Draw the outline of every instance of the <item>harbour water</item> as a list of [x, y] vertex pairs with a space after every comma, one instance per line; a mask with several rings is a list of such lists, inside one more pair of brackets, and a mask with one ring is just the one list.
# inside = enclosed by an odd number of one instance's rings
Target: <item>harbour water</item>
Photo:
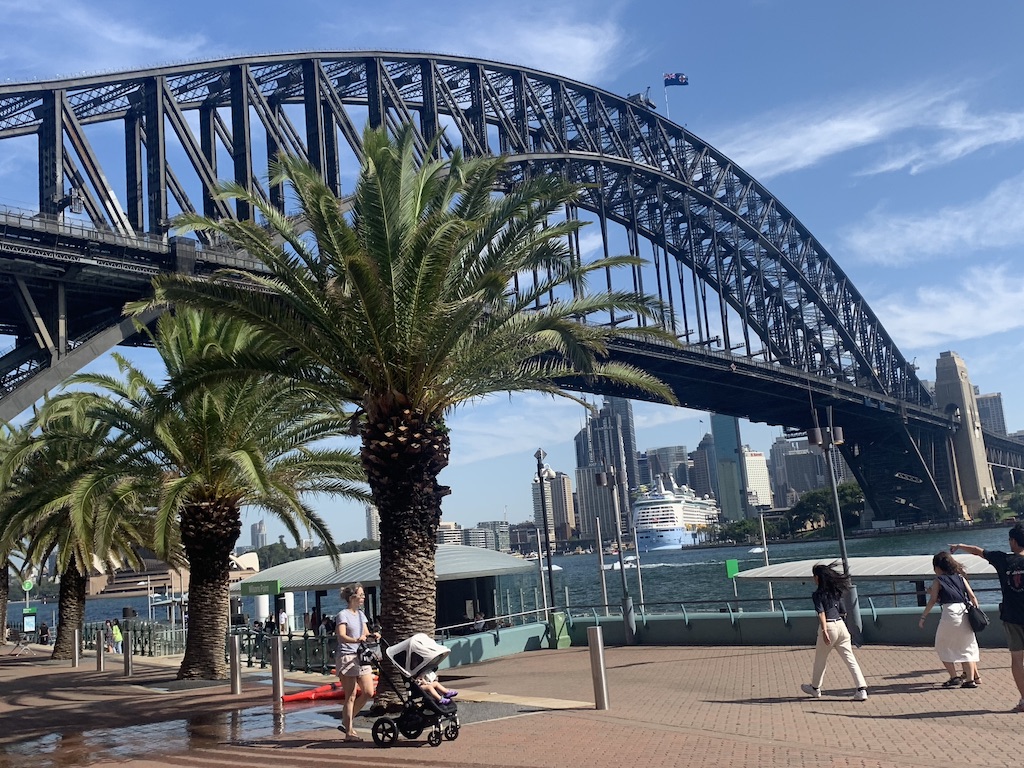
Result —
[[[735, 609], [766, 610], [768, 606], [767, 583], [737, 581], [735, 594], [733, 581], [726, 576], [726, 560], [737, 559], [741, 571], [764, 565], [764, 554], [750, 552], [755, 543], [730, 547], [698, 548], [642, 554], [640, 573], [643, 583], [644, 600], [650, 612], [678, 612], [681, 603], [689, 610], [720, 610], [728, 603]], [[849, 557], [933, 554], [958, 541], [1006, 551], [1008, 526], [972, 530], [938, 531], [847, 539]], [[573, 613], [584, 613], [602, 605], [597, 553], [554, 557], [552, 562], [562, 570], [554, 572], [558, 606], [563, 606], [566, 586]], [[839, 549], [835, 539], [795, 543], [769, 543], [768, 554], [771, 563], [818, 558], [839, 560]], [[135, 597], [91, 598], [86, 603], [86, 622], [122, 617], [124, 608], [133, 608], [140, 619], [148, 616], [146, 595]], [[813, 583], [808, 573], [808, 582], [773, 584], [773, 595], [790, 609], [809, 608]], [[893, 605], [892, 585], [887, 582], [872, 582], [858, 588], [862, 599], [873, 596], [877, 606]], [[622, 581], [620, 571], [606, 570], [605, 575], [609, 604], [618, 607], [622, 598]], [[56, 599], [44, 603], [33, 599], [29, 604], [37, 608], [37, 620], [53, 625], [57, 611]], [[637, 569], [625, 569], [627, 588], [635, 604], [640, 602]], [[316, 600], [312, 593], [295, 594], [295, 611], [300, 614], [312, 608]], [[14, 620], [26, 604], [13, 584], [8, 620]], [[995, 590], [981, 593], [982, 602], [997, 602], [998, 585], [994, 580], [981, 583], [980, 588]], [[332, 593], [322, 600], [325, 612], [332, 614], [342, 609], [337, 595]], [[244, 598], [242, 611], [255, 619], [254, 599]], [[904, 594], [896, 597], [898, 605], [916, 604], [914, 594]], [[167, 623], [166, 609], [154, 607], [154, 619]], [[897, 591], [911, 592], [911, 584], [897, 583]], [[519, 595], [512, 595], [513, 608], [519, 610]], [[526, 594], [526, 608], [532, 608], [532, 594]], [[616, 560], [615, 556], [605, 555], [606, 565]]]
[[[732, 547], [698, 548], [642, 554], [640, 573], [645, 601], [651, 612], [678, 612], [681, 603], [689, 610], [717, 610], [725, 608], [726, 603], [749, 610], [768, 610], [768, 588], [766, 583], [737, 580], [735, 594], [733, 580], [726, 576], [726, 560], [737, 559], [740, 571], [764, 566], [764, 554], [749, 552], [757, 543]], [[912, 555], [934, 554], [954, 543], [962, 542], [995, 549], [1007, 550], [1007, 525], [996, 528], [941, 531], [847, 539], [848, 557]], [[568, 587], [570, 604], [575, 614], [602, 604], [597, 554], [554, 557], [552, 562], [563, 569], [555, 574], [559, 606], [564, 603], [564, 587]], [[838, 544], [834, 539], [796, 543], [769, 543], [768, 554], [771, 563], [820, 558], [840, 560]], [[815, 588], [809, 572], [807, 582], [772, 584], [775, 601], [783, 600], [788, 609], [811, 609], [810, 594]], [[871, 596], [879, 607], [893, 605], [893, 585], [888, 582], [869, 582], [859, 588], [861, 601]], [[605, 575], [609, 603], [615, 608], [623, 597], [621, 572], [608, 570]], [[635, 603], [639, 603], [639, 587], [636, 568], [624, 570], [630, 595]], [[998, 582], [986, 579], [979, 587], [995, 589], [980, 595], [983, 602], [998, 602]], [[897, 605], [915, 605], [917, 599], [912, 593], [896, 597]], [[896, 591], [913, 592], [912, 584], [896, 583]], [[618, 559], [605, 554], [606, 564]]]

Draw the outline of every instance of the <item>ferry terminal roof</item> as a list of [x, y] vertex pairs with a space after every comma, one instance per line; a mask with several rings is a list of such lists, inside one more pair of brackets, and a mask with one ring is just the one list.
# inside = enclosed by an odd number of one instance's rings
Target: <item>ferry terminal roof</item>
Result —
[[[317, 556], [273, 566], [231, 586], [232, 593], [240, 592], [241, 584], [280, 580], [282, 592], [330, 590], [356, 582], [368, 587], [380, 585], [380, 554], [379, 549], [341, 554], [340, 566], [336, 567], [329, 556]], [[537, 570], [536, 561], [527, 561], [498, 551], [461, 545], [438, 544], [435, 558], [436, 578], [438, 582], [489, 576], [532, 572]]]
[[[929, 581], [935, 578], [931, 555], [848, 557], [851, 576], [857, 581]], [[818, 563], [829, 564], [836, 563], [841, 571], [841, 561], [839, 557], [792, 561], [740, 571], [735, 578], [777, 582], [787, 581], [812, 582], [812, 567]], [[964, 568], [969, 579], [997, 579], [996, 570], [983, 558], [967, 554], [956, 554], [955, 558]]]

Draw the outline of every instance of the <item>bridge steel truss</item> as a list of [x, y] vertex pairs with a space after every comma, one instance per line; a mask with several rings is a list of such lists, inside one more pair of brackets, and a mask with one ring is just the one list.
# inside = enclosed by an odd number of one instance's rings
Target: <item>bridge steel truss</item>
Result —
[[[253, 266], [244, 254], [225, 252], [214, 243], [171, 237], [174, 214], [194, 210], [213, 217], [254, 218], [250, 205], [217, 199], [217, 179], [230, 179], [286, 211], [284, 189], [266, 182], [268, 162], [281, 151], [306, 159], [340, 195], [358, 166], [363, 125], [414, 125], [421, 157], [437, 138], [436, 153], [508, 154], [510, 186], [530, 174], [557, 173], [586, 184], [581, 201], [565, 215], [592, 217], [600, 231], [604, 252], [631, 251], [650, 260], [632, 273], [632, 288], [659, 296], [668, 308], [662, 323], [684, 343], [681, 350], [622, 343], [614, 353], [664, 376], [684, 404], [791, 427], [808, 429], [830, 404], [849, 439], [842, 451], [879, 516], [912, 523], [959, 514], [948, 447], [950, 423], [933, 408], [928, 392], [848, 277], [801, 223], [757, 181], [708, 144], [650, 109], [592, 86], [537, 71], [466, 58], [380, 52], [255, 56], [32, 84], [0, 85], [0, 142], [33, 142], [39, 211], [0, 214], [0, 281], [10, 300], [0, 304], [0, 330], [17, 343], [0, 361], [0, 417], [14, 415], [67, 375], [135, 331], [119, 317], [123, 302], [146, 294], [150, 277], [160, 270], [210, 271], [224, 264]], [[593, 321], [629, 325], [635, 318], [610, 317]]]

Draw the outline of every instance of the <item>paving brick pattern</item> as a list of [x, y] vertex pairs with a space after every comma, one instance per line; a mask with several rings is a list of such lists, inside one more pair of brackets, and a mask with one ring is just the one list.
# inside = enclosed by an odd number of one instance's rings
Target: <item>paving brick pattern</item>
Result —
[[[973, 690], [940, 688], [946, 676], [931, 649], [871, 646], [856, 651], [871, 690], [868, 702], [853, 702], [850, 676], [836, 659], [828, 666], [821, 699], [813, 700], [800, 693], [799, 684], [808, 681], [813, 654], [811, 647], [639, 647], [606, 649], [610, 710], [595, 711], [588, 649], [544, 650], [449, 671], [441, 677], [460, 690], [468, 716], [476, 702], [515, 702], [514, 716], [464, 724], [458, 739], [435, 748], [402, 738], [389, 750], [371, 743], [343, 744], [333, 725], [340, 703], [286, 711], [274, 720], [265, 675], [245, 674], [242, 696], [231, 696], [227, 685], [180, 691], [161, 690], [173, 669], [137, 659], [135, 677], [127, 681], [116, 663], [100, 674], [90, 658], [75, 670], [33, 657], [12, 659], [0, 654], [0, 768], [64, 766], [216, 766], [226, 768], [258, 765], [405, 768], [416, 766], [455, 768], [564, 768], [568, 766], [668, 768], [695, 766], [885, 768], [900, 766], [1020, 766], [1017, 743], [1024, 728], [1024, 715], [1009, 712], [1017, 700], [1006, 651], [988, 651], [981, 660], [982, 686]], [[290, 675], [290, 679], [321, 683], [320, 677]], [[248, 721], [273, 722], [261, 731]]]

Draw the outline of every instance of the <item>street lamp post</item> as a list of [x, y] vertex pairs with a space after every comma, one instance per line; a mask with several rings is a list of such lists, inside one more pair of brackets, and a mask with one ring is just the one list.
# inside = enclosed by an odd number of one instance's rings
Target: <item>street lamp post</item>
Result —
[[140, 581], [136, 583], [139, 586], [145, 584], [147, 588], [147, 595], [148, 617], [149, 622], [153, 623], [152, 595], [151, 588], [151, 577], [147, 573], [145, 582]]
[[544, 486], [545, 479], [551, 479], [555, 474], [549, 469], [545, 469], [543, 461], [547, 454], [540, 447], [534, 455], [537, 461], [537, 473], [543, 521], [543, 530], [545, 542], [544, 549], [547, 561], [547, 572], [548, 590], [552, 609], [555, 605], [555, 593], [553, 579], [553, 571], [550, 530]]
[[[848, 556], [832, 452], [832, 447], [844, 444], [843, 428], [832, 426], [832, 407], [828, 406], [828, 427], [824, 429], [816, 427], [808, 433], [808, 442], [819, 446], [824, 453], [832, 497], [840, 555], [845, 576], [850, 577], [849, 560]], [[860, 640], [859, 636], [862, 630], [862, 620], [857, 589], [851, 578], [850, 587], [845, 596], [848, 614], [855, 625], [858, 645]]]
[[619, 509], [619, 501], [614, 467], [609, 466], [606, 472], [598, 472], [594, 481], [599, 487], [607, 485], [611, 491], [612, 504], [615, 523], [616, 542], [618, 551], [618, 560], [622, 586], [622, 613], [626, 643], [630, 645], [636, 643], [635, 635], [636, 629], [635, 616], [632, 599], [628, 592], [628, 588], [623, 557], [623, 548], [621, 532], [621, 517]]

